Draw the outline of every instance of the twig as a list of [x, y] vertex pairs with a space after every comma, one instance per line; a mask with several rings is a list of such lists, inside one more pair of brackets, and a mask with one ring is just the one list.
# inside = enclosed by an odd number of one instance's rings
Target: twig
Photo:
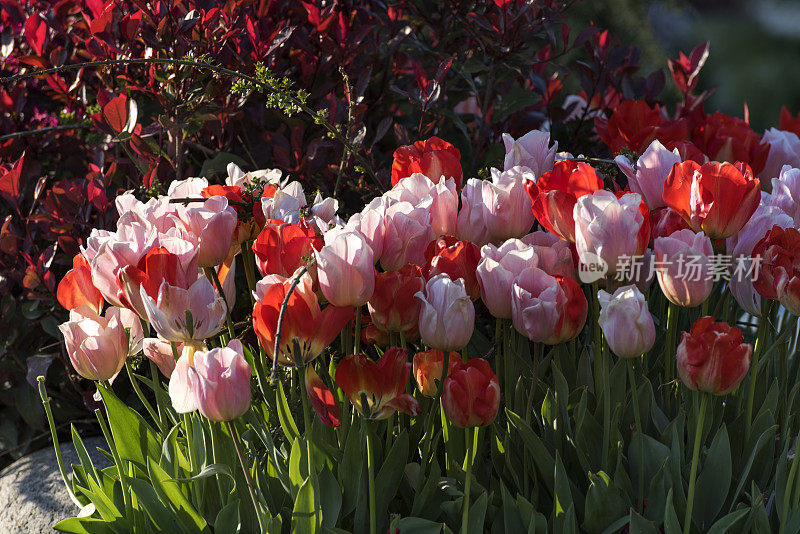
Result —
[[32, 130], [26, 130], [0, 136], [0, 142], [11, 139], [24, 137], [48, 132], [81, 129], [85, 127], [83, 124], [65, 124], [63, 125], [59, 125], [40, 128]]
[[308, 271], [310, 264], [307, 264], [298, 272], [288, 290], [285, 297], [280, 310], [278, 319], [274, 346], [272, 368], [270, 379], [270, 384], [274, 386], [276, 379], [277, 366], [282, 328], [285, 312], [290, 297], [303, 275]]

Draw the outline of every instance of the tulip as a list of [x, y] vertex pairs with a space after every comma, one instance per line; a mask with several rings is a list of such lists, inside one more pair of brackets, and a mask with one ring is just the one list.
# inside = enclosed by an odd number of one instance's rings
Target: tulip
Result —
[[421, 412], [416, 398], [404, 392], [412, 366], [407, 360], [409, 351], [396, 347], [389, 347], [377, 363], [372, 361], [364, 354], [350, 355], [342, 359], [336, 369], [335, 380], [359, 413], [367, 419], [376, 420], [386, 419], [397, 410], [415, 417]]
[[301, 222], [301, 209], [305, 207], [307, 203], [302, 186], [299, 182], [293, 181], [283, 187], [276, 189], [272, 192], [262, 195], [261, 200], [261, 212], [265, 220], [275, 220], [293, 224]]
[[228, 200], [220, 195], [208, 199], [200, 206], [191, 206], [186, 209], [182, 218], [186, 229], [192, 236], [197, 245], [197, 252], [198, 264], [200, 268], [216, 266], [220, 264], [228, 257], [231, 247], [233, 233], [238, 223], [238, 217], [235, 209], [228, 205]]
[[793, 219], [793, 227], [800, 227], [800, 169], [784, 166], [781, 171], [779, 177], [772, 179], [772, 195], [769, 201], [769, 204], [780, 208]]
[[353, 306], [360, 306], [367, 303], [373, 292], [375, 283], [373, 253], [365, 239], [360, 233], [352, 231], [343, 231], [334, 229], [325, 234], [325, 245], [315, 253], [317, 262], [317, 272], [320, 288], [323, 294], [330, 303], [338, 307]]
[[788, 165], [795, 168], [800, 167], [800, 138], [794, 133], [773, 128], [766, 131], [761, 139], [761, 144], [770, 146], [763, 170], [758, 175], [762, 183], [768, 186], [771, 185], [771, 179], [778, 177], [784, 166]]
[[455, 237], [446, 235], [430, 243], [425, 252], [426, 264], [423, 272], [427, 280], [438, 274], [445, 273], [453, 280], [459, 279], [463, 280], [467, 294], [474, 300], [479, 296], [479, 288], [476, 276], [476, 270], [480, 257], [480, 249], [475, 245], [466, 241], [458, 241]]
[[262, 275], [277, 274], [285, 277], [289, 276], [300, 267], [304, 266], [313, 255], [315, 251], [322, 247], [323, 239], [314, 232], [314, 231], [304, 218], [296, 224], [282, 223], [275, 221], [268, 221], [258, 235], [252, 246], [258, 267]]
[[421, 269], [415, 265], [408, 264], [396, 271], [388, 271], [375, 274], [375, 289], [367, 304], [371, 319], [375, 326], [379, 329], [386, 332], [407, 332], [418, 325], [421, 303], [414, 295], [425, 288], [425, 282]]
[[557, 162], [552, 171], [545, 173], [536, 181], [529, 180], [525, 182], [525, 188], [532, 201], [532, 208], [534, 216], [545, 229], [565, 240], [571, 242], [575, 242], [575, 223], [573, 215], [576, 200], [584, 195], [592, 193], [603, 188], [603, 183], [594, 170], [590, 165], [569, 160]]
[[312, 365], [305, 366], [305, 386], [308, 397], [319, 419], [327, 426], [334, 428], [340, 426], [340, 416], [338, 404], [335, 398], [331, 392], [315, 371]]
[[146, 311], [140, 292], [143, 291], [153, 299], [157, 298], [159, 289], [164, 281], [172, 286], [186, 289], [198, 279], [199, 273], [196, 255], [188, 262], [183, 262], [178, 254], [174, 254], [164, 247], [153, 247], [142, 257], [136, 265], [129, 265], [124, 267], [119, 271], [118, 276], [126, 302], [141, 318], [147, 318]]
[[396, 270], [408, 263], [422, 266], [424, 262], [424, 252], [427, 246], [435, 237], [431, 226], [430, 201], [414, 206], [408, 202], [398, 202], [388, 206], [384, 219], [385, 231], [383, 241], [382, 254], [380, 260], [381, 266], [386, 270]]
[[659, 237], [667, 237], [679, 230], [686, 229], [690, 229], [688, 225], [680, 215], [672, 209], [668, 207], [664, 207], [651, 211], [649, 218], [650, 230], [650, 237], [652, 241]]
[[[154, 362], [165, 377], [170, 378], [175, 368], [176, 364], [175, 356], [172, 350], [172, 346], [170, 342], [160, 338], [144, 338], [142, 345], [143, 353], [146, 357]], [[182, 351], [183, 347], [183, 343], [176, 343], [176, 349], [179, 355]]]
[[695, 232], [704, 232], [711, 239], [726, 238], [736, 234], [750, 218], [760, 202], [760, 181], [754, 178], [749, 167], [743, 164], [737, 164], [710, 162], [702, 166], [693, 161], [687, 161], [674, 166], [664, 185], [663, 196], [665, 203], [679, 214]]
[[178, 413], [190, 413], [198, 410], [197, 401], [197, 373], [193, 370], [194, 362], [194, 355], [198, 347], [193, 344], [185, 344], [170, 376], [168, 387], [168, 391], [173, 409]]
[[226, 166], [227, 176], [225, 180], [226, 185], [231, 186], [244, 187], [251, 186], [258, 182], [269, 184], [280, 185], [282, 173], [279, 169], [266, 169], [251, 171], [246, 173], [239, 168], [235, 163], [231, 162]]
[[84, 305], [71, 310], [69, 320], [58, 327], [64, 337], [67, 352], [73, 367], [78, 374], [89, 380], [102, 381], [112, 380], [123, 367], [128, 356], [140, 351], [143, 333], [138, 317], [129, 310], [112, 306], [101, 316], [88, 306]]
[[454, 180], [441, 177], [437, 184], [421, 173], [415, 173], [402, 179], [389, 191], [384, 194], [384, 198], [394, 201], [407, 202], [415, 206], [425, 202], [430, 202], [431, 225], [435, 235], [438, 236], [456, 233], [458, 206], [458, 194]]
[[606, 264], [610, 274], [616, 273], [621, 267], [624, 261], [643, 254], [647, 247], [650, 229], [648, 219], [640, 210], [642, 204], [640, 195], [633, 193], [622, 194], [618, 199], [614, 193], [604, 190], [599, 190], [591, 194], [585, 195], [578, 199], [574, 207], [575, 239], [578, 256], [585, 266], [600, 260]]
[[507, 319], [512, 317], [511, 296], [511, 291], [514, 280], [522, 271], [531, 266], [536, 266], [539, 260], [534, 247], [528, 246], [520, 240], [510, 239], [499, 247], [489, 244], [481, 248], [481, 259], [476, 268], [476, 274], [480, 288], [481, 298], [491, 314], [497, 318]]
[[230, 205], [234, 206], [238, 216], [242, 218], [238, 223], [232, 237], [232, 243], [239, 245], [255, 238], [258, 234], [265, 221], [262, 209], [257, 200], [239, 186], [223, 185], [218, 185], [214, 184], [204, 188], [201, 193], [203, 198], [211, 198], [215, 196], [220, 196], [224, 197], [228, 200]]
[[538, 130], [533, 130], [515, 140], [509, 133], [503, 133], [502, 138], [506, 153], [504, 161], [504, 170], [508, 170], [513, 167], [520, 166], [528, 167], [537, 177], [551, 170], [554, 166], [555, 156], [558, 149], [558, 143], [554, 142], [550, 147], [550, 133]]
[[208, 179], [197, 177], [191, 177], [183, 180], [175, 180], [171, 182], [168, 188], [167, 196], [174, 199], [175, 198], [198, 197], [202, 195], [202, 191], [209, 186]]
[[73, 268], [66, 273], [58, 285], [56, 295], [58, 301], [66, 310], [71, 310], [83, 305], [87, 305], [97, 313], [101, 314], [104, 304], [103, 294], [92, 284], [91, 265], [80, 252], [73, 257]]
[[706, 115], [701, 123], [695, 126], [692, 141], [712, 160], [731, 163], [743, 162], [750, 167], [755, 175], [759, 175], [764, 167], [770, 149], [770, 145], [761, 143], [762, 136], [752, 130], [748, 122], [739, 118], [726, 115], [718, 111], [710, 115]]
[[748, 372], [753, 348], [750, 344], [744, 342], [741, 330], [724, 322], [714, 322], [713, 317], [700, 317], [694, 324], [690, 333], [683, 332], [677, 352], [677, 366], [680, 377], [686, 387], [692, 390], [718, 395], [726, 395], [738, 386]]
[[464, 283], [462, 279], [453, 280], [446, 274], [438, 274], [426, 282], [425, 292], [419, 291], [415, 295], [422, 303], [419, 320], [419, 328], [423, 342], [432, 348], [445, 351], [459, 350], [465, 347], [473, 334], [475, 314], [474, 305], [466, 292]]
[[657, 139], [666, 145], [671, 141], [678, 141], [686, 138], [687, 129], [686, 120], [668, 120], [658, 105], [652, 107], [643, 100], [625, 100], [614, 106], [610, 106], [613, 110], [611, 117], [606, 118], [602, 113], [594, 118], [595, 129], [598, 135], [609, 148], [612, 153], [618, 153], [626, 148], [638, 153], [643, 153], [653, 140]]
[[617, 289], [612, 295], [601, 289], [598, 294], [598, 300], [601, 308], [598, 322], [612, 351], [620, 358], [635, 358], [648, 352], [652, 347], [655, 341], [655, 326], [644, 296], [636, 286], [628, 285]]
[[497, 415], [500, 399], [500, 389], [499, 382], [487, 361], [481, 358], [473, 358], [463, 363], [457, 360], [443, 384], [442, 403], [445, 414], [450, 422], [461, 428], [471, 428], [487, 426], [493, 422]]
[[461, 193], [461, 208], [458, 213], [457, 220], [457, 237], [462, 240], [471, 242], [479, 246], [489, 243], [491, 239], [486, 222], [487, 216], [487, 210], [484, 201], [484, 195], [489, 195], [488, 191], [490, 184], [482, 180], [472, 178], [466, 182]]
[[224, 347], [215, 348], [208, 351], [197, 351], [194, 356], [194, 370], [196, 374], [196, 402], [198, 411], [209, 420], [220, 422], [231, 421], [241, 416], [249, 409], [251, 398], [250, 381], [251, 369], [244, 357], [242, 343], [237, 339], [233, 339]]
[[634, 164], [624, 155], [616, 156], [615, 161], [622, 172], [626, 175], [631, 191], [640, 194], [643, 200], [652, 211], [666, 206], [662, 196], [663, 186], [674, 164], [680, 163], [681, 159], [677, 149], [671, 151], [664, 147], [658, 140], [654, 140]]
[[[280, 342], [278, 349], [278, 363], [285, 366], [303, 366], [318, 356], [334, 339], [353, 316], [353, 307], [342, 308], [330, 305], [321, 311], [316, 295], [313, 290], [311, 277], [305, 272], [289, 297], [283, 319]], [[279, 314], [287, 293], [294, 281], [294, 277], [287, 279], [275, 275], [271, 281], [261, 287], [261, 297], [256, 303], [253, 310], [253, 327], [263, 348], [271, 359], [275, 359], [275, 339], [277, 332]], [[295, 353], [295, 342], [299, 347], [299, 353]]]
[[751, 256], [760, 259], [760, 269], [752, 284], [762, 297], [779, 301], [789, 313], [800, 316], [800, 233], [797, 229], [791, 228], [784, 229], [776, 225], [755, 245]]
[[169, 284], [166, 280], [161, 283], [156, 298], [151, 297], [143, 285], [140, 289], [140, 294], [148, 320], [161, 338], [169, 341], [180, 342], [190, 342], [203, 340], [219, 332], [225, 322], [226, 308], [223, 298], [218, 295], [212, 283], [205, 277], [200, 277], [187, 289]]
[[[428, 350], [415, 354], [413, 361], [413, 372], [417, 385], [419, 391], [422, 395], [433, 398], [438, 394], [438, 383], [442, 377], [442, 371], [444, 363], [444, 352], [437, 350]], [[448, 356], [448, 376], [460, 360], [460, 355], [456, 352], [450, 352]]]
[[454, 179], [457, 189], [461, 189], [462, 177], [462, 170], [460, 162], [460, 151], [451, 144], [437, 137], [433, 137], [424, 141], [418, 141], [411, 145], [402, 146], [395, 150], [391, 176], [391, 182], [393, 186], [400, 180], [415, 173], [421, 173], [437, 183], [442, 176]]
[[359, 213], [354, 214], [348, 221], [344, 228], [351, 230], [357, 231], [363, 235], [373, 252], [373, 259], [376, 263], [380, 260], [383, 253], [383, 245], [385, 234], [385, 219], [386, 211], [390, 205], [394, 203], [393, 199], [383, 196], [374, 199]]
[[513, 167], [501, 173], [495, 168], [491, 168], [492, 181], [484, 187], [485, 221], [491, 241], [503, 241], [512, 237], [516, 238], [521, 237], [529, 232], [535, 220], [532, 211], [532, 202], [525, 190], [525, 182], [534, 180], [534, 175], [528, 167]]
[[654, 242], [654, 250], [656, 266], [656, 274], [663, 293], [674, 304], [684, 307], [696, 307], [708, 298], [713, 288], [713, 280], [711, 270], [713, 251], [710, 239], [701, 232], [697, 233], [687, 229], [678, 231], [667, 237], [657, 238]]
[[575, 337], [584, 326], [588, 311], [588, 303], [577, 282], [569, 278], [554, 277], [535, 267], [529, 267], [521, 272], [512, 285], [512, 321], [516, 330], [533, 341], [553, 345], [567, 341]]
[[542, 231], [536, 231], [521, 238], [520, 241], [526, 245], [532, 247], [538, 260], [536, 266], [552, 276], [564, 276], [577, 280], [577, 275], [574, 257], [569, 243], [561, 239], [557, 236], [548, 232]]

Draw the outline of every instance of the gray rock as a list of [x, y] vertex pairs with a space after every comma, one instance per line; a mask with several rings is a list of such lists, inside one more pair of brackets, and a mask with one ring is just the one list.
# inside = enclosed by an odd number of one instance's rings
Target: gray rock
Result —
[[[9, 534], [52, 533], [52, 525], [63, 519], [74, 516], [79, 512], [79, 508], [71, 501], [59, 471], [54, 448], [48, 447], [23, 457], [7, 467], [0, 474], [0, 532]], [[98, 445], [107, 450], [106, 441], [101, 437], [84, 439], [84, 444], [95, 466], [101, 468], [112, 465], [97, 449]], [[71, 474], [71, 464], [80, 464], [71, 441], [61, 444], [62, 457], [67, 473]]]

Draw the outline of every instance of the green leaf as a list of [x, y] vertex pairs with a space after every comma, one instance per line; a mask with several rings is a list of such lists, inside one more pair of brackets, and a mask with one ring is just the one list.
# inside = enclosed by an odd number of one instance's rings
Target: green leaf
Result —
[[73, 517], [61, 521], [53, 525], [53, 529], [62, 532], [74, 534], [114, 534], [114, 532], [102, 519], [92, 518], [81, 518]]
[[358, 428], [358, 424], [364, 424], [359, 420], [357, 424], [353, 424], [350, 428], [346, 439], [341, 461], [337, 470], [338, 476], [343, 488], [343, 504], [341, 513], [346, 515], [355, 510], [361, 490], [362, 482], [362, 475], [364, 452], [364, 448]]
[[141, 508], [149, 517], [151, 521], [150, 527], [156, 532], [163, 532], [173, 534], [177, 532], [186, 532], [184, 526], [179, 522], [174, 514], [160, 501], [158, 496], [152, 485], [147, 480], [131, 478], [129, 481], [131, 489], [137, 498], [142, 504]]
[[97, 386], [101, 394], [107, 411], [115, 446], [120, 457], [135, 463], [144, 471], [148, 463], [148, 459], [159, 459], [161, 452], [161, 444], [155, 432], [137, 412], [129, 408], [110, 391], [101, 385]]
[[673, 504], [673, 494], [671, 488], [666, 499], [664, 518], [664, 528], [665, 534], [681, 534], [682, 530], [676, 513]]
[[226, 534], [236, 534], [241, 531], [239, 505], [239, 500], [235, 499], [227, 504], [219, 511], [214, 522], [214, 528], [215, 532], [223, 532]]
[[629, 506], [622, 491], [613, 484], [607, 474], [602, 471], [596, 474], [589, 473], [588, 476], [591, 483], [586, 496], [583, 529], [591, 534], [604, 532], [610, 526], [620, 519], [628, 515]]
[[749, 514], [749, 509], [745, 508], [742, 508], [723, 517], [713, 525], [707, 534], [725, 534], [737, 523]]
[[292, 514], [291, 530], [292, 534], [312, 534], [321, 531], [322, 517], [322, 511], [311, 478], [309, 478], [304, 481], [299, 490], [296, 497]]
[[659, 531], [655, 524], [638, 514], [635, 510], [631, 509], [630, 511], [629, 534], [658, 534]]
[[468, 531], [477, 533], [485, 531], [484, 530], [485, 517], [488, 504], [488, 498], [487, 493], [483, 492], [475, 502], [470, 505], [468, 522], [469, 526]]
[[440, 534], [444, 525], [430, 520], [418, 517], [406, 517], [398, 520], [394, 525], [400, 534]]
[[321, 505], [323, 516], [323, 525], [331, 527], [335, 527], [342, 507], [342, 491], [338, 482], [326, 464], [319, 474], [320, 495]]
[[774, 439], [775, 432], [778, 428], [777, 425], [773, 425], [762, 432], [751, 451], [746, 465], [739, 477], [739, 481], [733, 495], [731, 502], [731, 512], [735, 505], [744, 486], [749, 479], [750, 479], [749, 474], [755, 460], [762, 447], [763, 447]]
[[380, 518], [388, 516], [388, 508], [389, 504], [394, 497], [399, 486], [408, 455], [409, 441], [408, 433], [403, 431], [395, 440], [380, 469], [375, 478], [376, 498], [376, 517]]
[[162, 468], [152, 460], [148, 460], [147, 466], [153, 488], [161, 501], [165, 504], [172, 506], [180, 522], [185, 525], [189, 525], [198, 530], [210, 534], [211, 530], [206, 521], [197, 511], [178, 488], [178, 484], [170, 478]]
[[198, 176], [208, 178], [210, 178], [219, 173], [225, 173], [227, 165], [232, 162], [245, 169], [249, 165], [244, 159], [237, 155], [226, 152], [218, 152], [213, 158], [205, 160], [202, 166]]
[[71, 432], [74, 446], [77, 454], [86, 473], [91, 475], [98, 484], [100, 483], [100, 477], [87, 451], [83, 442], [73, 423], [71, 426]]
[[726, 500], [730, 490], [732, 473], [732, 465], [730, 445], [726, 425], [722, 424], [715, 436], [710, 447], [702, 470], [697, 479], [695, 506], [693, 510], [693, 519], [702, 530], [707, 529], [713, 522], [719, 513]]
[[207, 478], [213, 476], [220, 475], [224, 475], [231, 478], [235, 484], [235, 479], [230, 468], [226, 465], [222, 464], [211, 464], [206, 466], [196, 475], [186, 478], [176, 478], [170, 479], [176, 482], [190, 482]]
[[573, 508], [573, 498], [570, 487], [570, 482], [560, 457], [557, 452], [555, 462], [555, 475], [554, 473], [555, 488], [553, 512], [554, 517], [557, 518], [565, 514], [568, 509]]
[[517, 112], [534, 104], [540, 99], [537, 93], [531, 89], [525, 88], [516, 83], [506, 92], [502, 100], [495, 105], [493, 119], [500, 121], [504, 119], [513, 113]]
[[506, 409], [509, 424], [519, 432], [526, 447], [531, 454], [535, 464], [548, 491], [553, 495], [554, 487], [555, 460], [550, 454], [546, 446], [525, 421], [516, 414], [508, 409]]
[[283, 432], [289, 442], [292, 442], [300, 437], [300, 434], [297, 427], [288, 405], [288, 402], [284, 391], [282, 382], [279, 381], [276, 396], [277, 401], [276, 406], [278, 415]]

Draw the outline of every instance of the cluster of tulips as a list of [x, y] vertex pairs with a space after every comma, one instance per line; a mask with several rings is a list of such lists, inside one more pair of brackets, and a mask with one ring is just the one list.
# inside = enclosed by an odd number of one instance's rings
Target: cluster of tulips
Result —
[[[491, 168], [489, 180], [463, 178], [458, 149], [436, 137], [397, 149], [392, 167], [390, 189], [348, 218], [340, 218], [336, 199], [307, 196], [300, 183], [286, 181], [278, 171], [244, 172], [231, 163], [224, 185], [212, 185], [201, 177], [171, 183], [167, 194], [143, 202], [126, 192], [115, 199], [119, 215], [116, 231], [94, 230], [58, 287], [58, 299], [71, 313], [61, 328], [75, 372], [107, 387], [140, 350], [166, 376], [172, 409], [181, 415], [197, 411], [210, 421], [231, 422], [251, 409], [251, 384], [274, 397], [271, 378], [295, 372], [305, 386], [304, 415], [314, 412], [329, 427], [347, 424], [353, 416], [343, 396], [366, 421], [391, 419], [396, 412], [424, 418], [433, 430], [441, 405], [443, 427], [467, 428], [466, 496], [480, 428], [495, 421], [502, 400], [510, 404], [522, 366], [514, 358], [514, 347], [531, 340], [535, 357], [549, 345], [557, 363], [562, 348], [589, 327], [595, 367], [607, 386], [610, 352], [631, 362], [631, 380], [636, 380], [634, 363], [654, 347], [657, 328], [646, 297], [657, 284], [668, 303], [663, 361], [665, 384], [674, 379], [675, 370], [685, 386], [702, 394], [725, 395], [736, 389], [750, 370], [753, 347], [733, 323], [741, 310], [718, 322], [708, 304], [711, 294], [727, 292], [745, 312], [760, 317], [775, 300], [791, 315], [800, 312], [800, 169], [784, 165], [773, 178], [758, 180], [747, 164], [710, 161], [698, 151], [670, 150], [655, 138], [640, 156], [619, 155], [615, 162], [629, 184], [624, 189], [592, 166], [592, 159], [559, 152], [547, 132], [533, 131], [517, 139], [504, 135], [505, 158], [501, 169]], [[679, 339], [675, 324], [680, 309], [702, 306], [699, 318]], [[475, 354], [476, 324], [495, 334], [489, 353]], [[606, 406], [603, 451], [608, 455], [610, 407]], [[252, 310], [252, 321], [235, 322], [235, 309]], [[694, 482], [691, 478], [685, 529], [691, 522]], [[237, 293], [237, 269], [249, 290]], [[464, 531], [469, 520], [469, 500], [463, 502]], [[251, 327], [259, 346], [247, 348]], [[745, 393], [751, 419], [753, 389]], [[370, 505], [374, 502], [374, 480], [370, 480]], [[371, 531], [377, 523], [371, 508]]]

